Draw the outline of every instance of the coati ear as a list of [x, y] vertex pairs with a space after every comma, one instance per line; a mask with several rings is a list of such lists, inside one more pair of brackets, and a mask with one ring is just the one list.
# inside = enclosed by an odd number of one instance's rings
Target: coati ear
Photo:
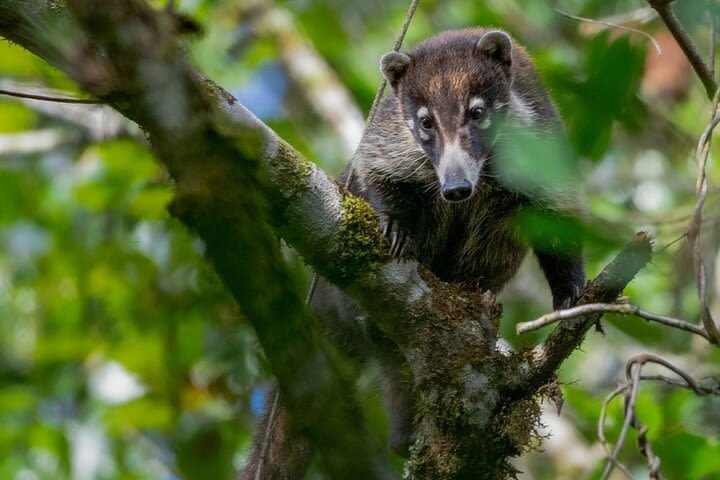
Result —
[[381, 69], [384, 76], [393, 88], [395, 88], [407, 70], [411, 62], [411, 57], [406, 54], [394, 51], [392, 51], [385, 54], [381, 59]]
[[475, 49], [478, 53], [498, 62], [507, 68], [511, 66], [512, 42], [508, 34], [498, 30], [486, 32], [478, 42]]

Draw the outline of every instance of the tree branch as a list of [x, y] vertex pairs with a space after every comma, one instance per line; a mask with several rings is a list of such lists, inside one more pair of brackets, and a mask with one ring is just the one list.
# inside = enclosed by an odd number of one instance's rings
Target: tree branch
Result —
[[649, 321], [653, 321], [698, 335], [710, 340], [709, 336], [702, 327], [674, 318], [655, 314], [645, 311], [634, 305], [628, 304], [613, 304], [596, 303], [592, 304], [586, 304], [562, 310], [555, 311], [544, 315], [533, 321], [524, 322], [516, 324], [516, 332], [520, 334], [536, 330], [552, 324], [558, 321], [577, 317], [581, 315], [598, 312], [604, 313], [608, 312], [626, 315], [633, 315]]
[[[648, 429], [638, 418], [635, 407], [641, 381], [646, 380], [659, 380], [674, 386], [678, 386], [691, 389], [697, 396], [712, 395], [720, 395], [720, 390], [717, 385], [709, 386], [702, 385], [686, 372], [663, 358], [649, 353], [641, 353], [628, 360], [625, 369], [626, 380], [606, 397], [602, 405], [600, 416], [598, 422], [598, 436], [608, 455], [608, 460], [601, 478], [608, 479], [614, 467], [619, 467], [630, 479], [632, 476], [625, 466], [617, 458], [624, 445], [630, 425], [638, 431], [638, 445], [642, 455], [646, 457], [651, 480], [663, 480], [660, 471], [660, 460], [655, 454], [647, 437]], [[606, 411], [610, 401], [624, 393], [624, 422], [615, 447], [611, 452], [608, 447], [605, 432]], [[648, 363], [660, 365], [676, 374], [683, 381], [679, 381], [658, 375], [652, 376], [642, 376], [642, 369]]]
[[[579, 306], [598, 303], [608, 303], [614, 301], [624, 288], [645, 265], [651, 259], [652, 245], [651, 237], [646, 233], [642, 232], [637, 234], [633, 242], [629, 245], [588, 285], [585, 293], [576, 305]], [[582, 342], [587, 332], [592, 325], [596, 324], [601, 316], [601, 312], [589, 312], [560, 323], [538, 349], [539, 354], [529, 380], [530, 385], [543, 384], [549, 380], [559, 366]]]

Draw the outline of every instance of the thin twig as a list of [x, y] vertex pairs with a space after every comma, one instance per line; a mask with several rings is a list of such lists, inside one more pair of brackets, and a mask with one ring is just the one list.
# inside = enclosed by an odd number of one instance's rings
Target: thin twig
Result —
[[550, 0], [546, 0], [547, 5], [558, 14], [569, 19], [589, 23], [602, 25], [610, 28], [622, 30], [641, 35], [650, 41], [655, 49], [658, 55], [663, 54], [660, 46], [656, 39], [651, 35], [641, 30], [623, 25], [618, 24], [607, 21], [578, 16], [559, 9]]
[[671, 317], [655, 314], [645, 311], [634, 305], [630, 304], [618, 304], [594, 303], [577, 306], [567, 309], [555, 311], [544, 315], [533, 321], [524, 322], [516, 324], [516, 332], [520, 334], [536, 330], [564, 319], [574, 318], [584, 314], [600, 312], [608, 312], [635, 316], [662, 324], [698, 335], [710, 341], [710, 338], [703, 327]]
[[634, 10], [623, 12], [598, 19], [601, 23], [586, 23], [580, 27], [581, 33], [585, 35], [592, 35], [612, 27], [604, 25], [606, 23], [612, 26], [646, 25], [659, 16], [656, 11], [650, 7], [642, 7]]
[[645, 375], [641, 376], [641, 381], [653, 381], [662, 382], [670, 386], [689, 389], [697, 393], [704, 395], [715, 395], [720, 396], [720, 383], [713, 386], [709, 386], [696, 383], [689, 384], [685, 381], [680, 381], [661, 375]]
[[642, 364], [653, 363], [664, 367], [676, 374], [698, 395], [706, 395], [709, 393], [707, 389], [702, 388], [694, 379], [694, 378], [683, 370], [659, 356], [649, 353], [643, 353], [633, 356], [628, 362], [626, 366], [626, 377], [630, 375], [631, 367], [633, 363]]
[[34, 94], [12, 91], [4, 89], [0, 89], [0, 94], [13, 97], [31, 99], [59, 103], [84, 104], [101, 104], [102, 102], [98, 100], [92, 99], [65, 98]]
[[688, 240], [692, 249], [701, 318], [703, 324], [711, 342], [720, 345], [720, 335], [714, 321], [707, 304], [707, 279], [706, 270], [701, 250], [702, 246], [701, 241], [702, 211], [708, 194], [708, 182], [706, 172], [713, 131], [720, 122], [720, 91], [717, 91], [713, 99], [713, 116], [700, 137], [697, 147], [696, 154], [698, 165], [698, 175], [696, 183], [696, 190], [697, 194], [695, 206], [691, 216], [687, 231]]
[[[700, 396], [709, 395], [720, 395], [720, 385], [708, 386], [700, 384], [688, 373], [659, 356], [648, 353], [642, 353], [628, 360], [625, 373], [626, 380], [608, 395], [603, 402], [598, 423], [598, 437], [608, 455], [608, 460], [601, 479], [607, 479], [615, 467], [619, 468], [628, 475], [627, 469], [617, 458], [625, 443], [628, 427], [632, 426], [638, 430], [638, 446], [641, 452], [647, 459], [650, 480], [663, 480], [660, 470], [660, 460], [655, 454], [647, 437], [648, 429], [639, 419], [635, 410], [635, 405], [640, 383], [644, 380], [662, 381], [669, 385], [691, 389], [695, 393]], [[614, 449], [610, 453], [605, 433], [605, 427], [607, 407], [612, 400], [618, 397], [623, 392], [625, 396], [624, 421], [622, 429]], [[646, 376], [642, 375], [642, 368], [649, 363], [657, 364], [671, 371], [680, 377], [681, 381], [660, 375], [654, 375]]]
[[631, 382], [630, 394], [625, 389], [625, 417], [621, 431], [616, 444], [612, 451], [600, 480], [607, 480], [617, 462], [617, 457], [624, 445], [632, 420], [634, 410], [639, 390], [639, 380], [641, 365], [633, 366], [630, 377], [634, 380], [636, 376], [638, 380]]
[[658, 249], [657, 250], [656, 254], [660, 254], [678, 242], [682, 240], [687, 237], [687, 232], [685, 232], [680, 235], [674, 239], [670, 241], [662, 247]]
[[707, 64], [702, 58], [696, 46], [682, 26], [670, 5], [673, 0], [647, 0], [650, 6], [656, 10], [683, 51], [703, 84], [706, 90], [708, 98], [712, 98], [717, 89], [717, 84], [711, 71]]
[[620, 462], [611, 453], [605, 433], [605, 426], [608, 406], [616, 397], [625, 392], [628, 388], [627, 384], [623, 383], [605, 397], [601, 407], [600, 416], [598, 422], [598, 437], [602, 446], [605, 451], [609, 461], [613, 463], [631, 480], [633, 478], [632, 474], [626, 466]]

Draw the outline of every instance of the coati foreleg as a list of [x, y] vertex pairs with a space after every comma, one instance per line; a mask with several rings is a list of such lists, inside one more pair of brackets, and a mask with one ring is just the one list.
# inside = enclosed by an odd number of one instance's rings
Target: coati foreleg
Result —
[[582, 294], [585, 286], [584, 265], [583, 257], [580, 255], [573, 255], [554, 252], [548, 253], [536, 250], [535, 253], [551, 289], [553, 301], [553, 308], [554, 310], [570, 307]]
[[383, 382], [382, 386], [384, 403], [389, 416], [389, 430], [388, 443], [391, 449], [399, 455], [405, 457], [409, 457], [409, 449], [415, 439], [414, 419], [415, 411], [415, 403], [412, 388], [413, 384], [412, 375], [404, 357], [395, 345], [388, 345], [388, 349], [383, 350], [379, 358]]

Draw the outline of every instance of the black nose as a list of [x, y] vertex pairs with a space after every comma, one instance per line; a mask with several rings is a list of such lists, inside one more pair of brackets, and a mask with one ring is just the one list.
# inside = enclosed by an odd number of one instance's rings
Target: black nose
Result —
[[460, 181], [448, 182], [443, 186], [441, 192], [444, 199], [450, 202], [459, 202], [468, 199], [472, 193], [472, 186], [470, 182], [466, 180], [458, 180]]

